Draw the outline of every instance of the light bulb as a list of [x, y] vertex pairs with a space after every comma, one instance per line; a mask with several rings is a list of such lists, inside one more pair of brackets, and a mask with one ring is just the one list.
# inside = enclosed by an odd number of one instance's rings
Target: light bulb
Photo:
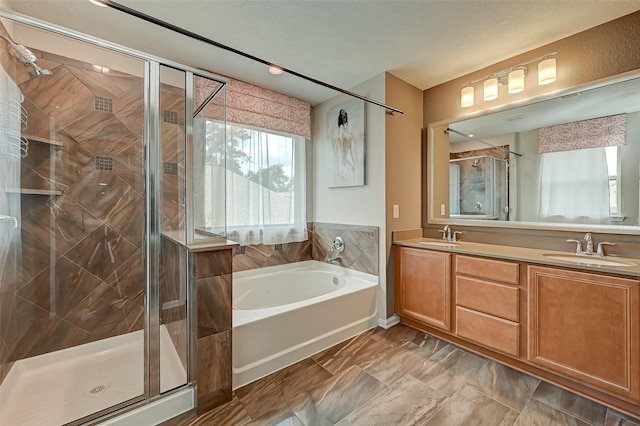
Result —
[[461, 107], [466, 108], [466, 107], [470, 107], [474, 105], [474, 88], [470, 86], [465, 86], [461, 91]]
[[550, 84], [556, 81], [556, 60], [552, 58], [543, 61], [538, 64], [538, 84], [543, 85]]
[[489, 101], [494, 100], [498, 98], [498, 82], [497, 78], [488, 78], [484, 83], [484, 100]]
[[524, 80], [525, 76], [524, 73], [524, 69], [518, 69], [511, 71], [508, 75], [508, 92], [511, 94], [522, 92], [524, 89]]

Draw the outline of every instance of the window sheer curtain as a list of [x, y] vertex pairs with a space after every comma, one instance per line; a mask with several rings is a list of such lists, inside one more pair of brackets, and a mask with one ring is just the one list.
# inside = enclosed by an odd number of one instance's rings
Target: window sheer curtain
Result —
[[540, 181], [539, 219], [543, 221], [583, 223], [609, 223], [609, 192], [608, 173], [605, 148], [596, 148], [554, 152], [542, 154], [542, 161]]
[[227, 152], [226, 167], [226, 204], [228, 237], [242, 245], [265, 244], [278, 244], [303, 241], [308, 238], [306, 220], [306, 201], [305, 138], [300, 136], [285, 136], [244, 128], [229, 126], [227, 138], [239, 140], [235, 154]]

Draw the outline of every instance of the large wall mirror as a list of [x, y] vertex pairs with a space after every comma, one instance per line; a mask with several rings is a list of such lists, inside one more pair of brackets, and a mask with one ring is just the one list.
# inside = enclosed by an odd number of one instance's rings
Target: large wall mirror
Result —
[[427, 160], [428, 193], [427, 220], [429, 224], [453, 224], [478, 226], [588, 230], [632, 234], [640, 233], [640, 77], [635, 74], [564, 91], [553, 96], [513, 108], [508, 108], [468, 118], [430, 124], [428, 129]]

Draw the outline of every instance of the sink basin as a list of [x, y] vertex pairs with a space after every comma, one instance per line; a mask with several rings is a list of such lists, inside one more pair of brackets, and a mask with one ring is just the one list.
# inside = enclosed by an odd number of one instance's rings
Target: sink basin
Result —
[[550, 253], [546, 253], [542, 256], [555, 260], [579, 264], [597, 266], [610, 266], [625, 267], [636, 266], [636, 264], [630, 262], [608, 258], [582, 255]]
[[453, 248], [459, 246], [459, 243], [455, 242], [441, 241], [424, 241], [422, 242], [418, 242], [421, 244], [439, 247]]

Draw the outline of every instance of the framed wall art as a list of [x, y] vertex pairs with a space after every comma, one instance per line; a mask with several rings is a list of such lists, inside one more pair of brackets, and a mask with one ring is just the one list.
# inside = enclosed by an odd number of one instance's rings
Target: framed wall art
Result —
[[328, 110], [326, 118], [328, 145], [327, 159], [328, 163], [328, 186], [331, 188], [357, 186], [365, 185], [365, 102], [357, 99]]

